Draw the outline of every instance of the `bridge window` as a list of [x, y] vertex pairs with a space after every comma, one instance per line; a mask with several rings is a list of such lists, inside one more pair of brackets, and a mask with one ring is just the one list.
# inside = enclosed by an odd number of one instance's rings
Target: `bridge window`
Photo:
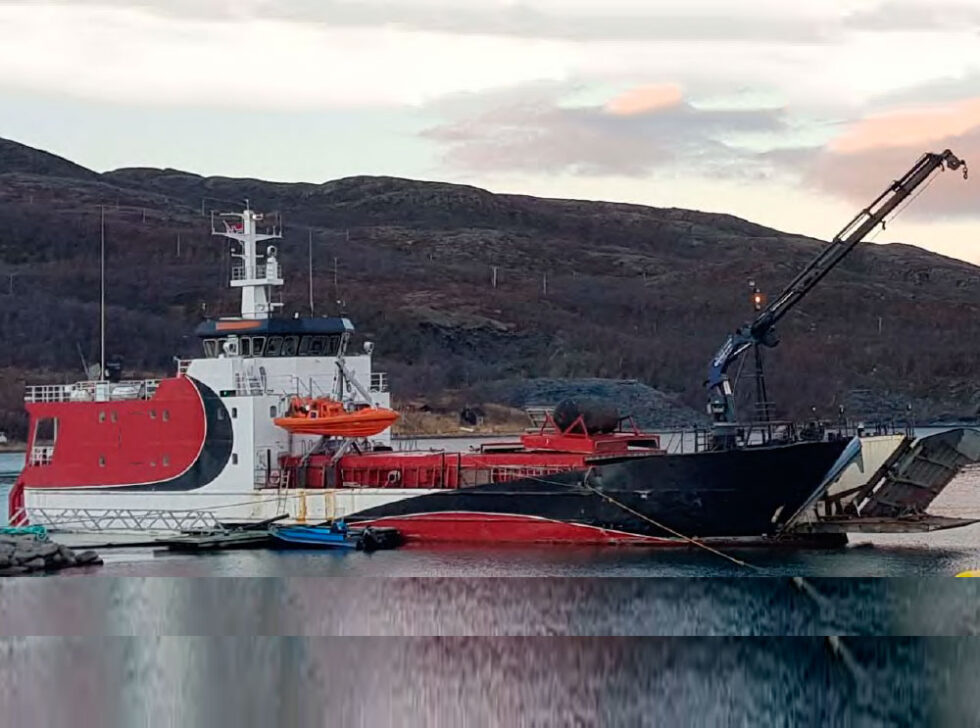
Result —
[[301, 338], [298, 354], [301, 356], [306, 356], [310, 354], [310, 350], [313, 338], [315, 338], [311, 336], [307, 335]]
[[31, 466], [42, 466], [51, 464], [53, 457], [58, 431], [58, 418], [42, 418], [35, 423], [33, 445], [29, 461]]
[[326, 341], [326, 337], [322, 336], [312, 337], [310, 348], [310, 355], [315, 356], [323, 355]]
[[252, 341], [249, 337], [244, 337], [239, 340], [239, 345], [240, 355], [244, 357], [252, 356]]
[[268, 340], [265, 355], [268, 357], [274, 357], [279, 356], [283, 341], [281, 336], [272, 336], [268, 338]]
[[329, 348], [326, 353], [331, 356], [335, 356], [339, 351], [340, 348], [341, 336], [329, 336]]
[[265, 347], [265, 337], [253, 337], [252, 344], [253, 356], [258, 357], [263, 356]]
[[299, 340], [299, 336], [285, 336], [281, 353], [281, 356], [289, 357], [296, 356]]
[[204, 346], [205, 356], [208, 358], [216, 358], [218, 354], [218, 341], [215, 339], [206, 339], [204, 342]]

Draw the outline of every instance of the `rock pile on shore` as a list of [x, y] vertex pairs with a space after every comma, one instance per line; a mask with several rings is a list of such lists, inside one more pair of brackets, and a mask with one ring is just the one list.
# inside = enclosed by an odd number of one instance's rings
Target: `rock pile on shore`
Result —
[[24, 575], [32, 572], [53, 571], [71, 567], [87, 565], [102, 565], [102, 559], [93, 551], [76, 552], [69, 547], [45, 540], [38, 540], [32, 535], [8, 535], [0, 534], [0, 577]]

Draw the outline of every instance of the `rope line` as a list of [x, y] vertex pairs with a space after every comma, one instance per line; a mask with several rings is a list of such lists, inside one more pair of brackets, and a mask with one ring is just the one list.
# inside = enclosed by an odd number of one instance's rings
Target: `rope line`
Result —
[[588, 481], [594, 469], [590, 467], [582, 479], [581, 485], [605, 500], [627, 512], [689, 543], [727, 560], [739, 566], [759, 571], [758, 567], [724, 553], [694, 538], [673, 529], [640, 512], [633, 509], [592, 486]]

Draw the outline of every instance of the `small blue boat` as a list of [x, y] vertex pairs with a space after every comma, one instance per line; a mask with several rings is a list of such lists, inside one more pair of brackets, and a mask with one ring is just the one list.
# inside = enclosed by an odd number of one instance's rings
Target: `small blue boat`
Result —
[[269, 535], [273, 537], [276, 546], [283, 548], [304, 548], [372, 550], [396, 547], [400, 541], [398, 533], [393, 529], [374, 528], [350, 529], [343, 520], [339, 520], [326, 524], [309, 526], [297, 525], [274, 525], [269, 528]]

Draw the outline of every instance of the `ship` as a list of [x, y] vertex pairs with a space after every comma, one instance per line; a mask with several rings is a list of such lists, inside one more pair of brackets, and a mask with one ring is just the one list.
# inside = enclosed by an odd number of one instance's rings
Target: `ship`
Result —
[[[726, 372], [746, 350], [777, 345], [775, 325], [865, 238], [938, 170], [967, 168], [950, 150], [926, 154], [849, 223], [769, 305], [754, 291], [755, 318], [730, 335], [710, 362], [707, 380], [712, 428], [687, 451], [663, 448], [659, 434], [641, 431], [632, 419], [598, 403], [566, 401], [510, 442], [487, 442], [466, 452], [395, 450], [390, 427], [397, 419], [385, 373], [373, 369], [374, 341], [356, 342], [354, 325], [347, 316], [285, 316], [277, 293], [283, 284], [276, 243], [282, 238], [281, 218], [252, 211], [211, 214], [211, 234], [230, 240], [234, 261], [229, 282], [242, 298], [238, 316], [205, 320], [197, 329], [201, 355], [178, 362], [171, 377], [127, 381], [102, 358], [97, 379], [69, 384], [30, 385], [24, 395], [29, 424], [25, 467], [8, 496], [13, 524], [38, 524], [53, 530], [207, 532], [273, 521], [300, 524], [344, 521], [358, 527], [395, 528], [408, 542], [701, 544], [705, 543], [842, 543], [850, 532], [926, 531], [968, 525], [972, 520], [931, 516], [925, 510], [962, 467], [980, 461], [980, 431], [961, 428], [919, 439], [912, 433], [877, 441], [821, 426], [774, 422], [746, 423], [737, 420], [735, 389]], [[757, 358], [757, 390], [764, 393], [761, 359]]]
[[[241, 292], [238, 316], [206, 320], [197, 327], [201, 356], [179, 360], [171, 377], [127, 381], [118, 367], [102, 366], [99, 378], [70, 384], [31, 385], [24, 392], [29, 427], [25, 467], [9, 494], [11, 519], [55, 530], [165, 532], [209, 531], [286, 516], [286, 522], [307, 523], [340, 520], [359, 526], [395, 527], [407, 541], [520, 543], [543, 542], [668, 544], [693, 539], [736, 540], [765, 539], [776, 532], [824, 486], [825, 477], [843, 455], [848, 440], [772, 442], [748, 448], [667, 453], [656, 434], [641, 431], [629, 417], [608, 416], [597, 425], [594, 410], [556, 412], [510, 442], [492, 442], [467, 452], [394, 450], [389, 426], [395, 419], [386, 373], [373, 369], [374, 342], [355, 343], [355, 326], [347, 316], [284, 316], [276, 296], [283, 282], [276, 244], [282, 236], [280, 218], [249, 210], [211, 214], [211, 233], [231, 241], [236, 262], [228, 284]], [[319, 413], [330, 421], [303, 419]]]

